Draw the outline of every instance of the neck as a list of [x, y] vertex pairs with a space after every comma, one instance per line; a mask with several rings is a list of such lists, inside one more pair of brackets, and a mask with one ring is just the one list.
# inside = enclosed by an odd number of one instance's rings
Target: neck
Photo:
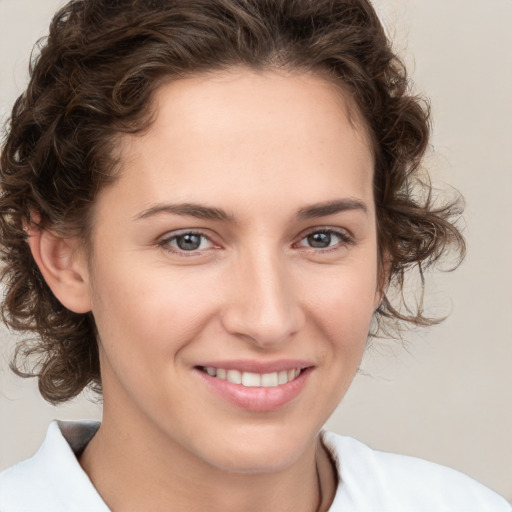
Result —
[[118, 422], [118, 415], [110, 416], [106, 407], [102, 425], [83, 453], [80, 462], [101, 496], [111, 510], [127, 512], [144, 510], [159, 511], [177, 511], [208, 510], [212, 512], [248, 512], [293, 510], [299, 512], [313, 512], [327, 510], [335, 491], [334, 476], [330, 460], [319, 439], [313, 440], [304, 453], [291, 465], [271, 472], [251, 473], [241, 473], [231, 472], [212, 466], [173, 442], [156, 429], [127, 419]]

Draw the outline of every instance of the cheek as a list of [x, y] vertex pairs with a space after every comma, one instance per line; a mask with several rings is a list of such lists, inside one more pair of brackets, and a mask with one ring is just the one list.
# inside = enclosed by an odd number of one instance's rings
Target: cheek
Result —
[[312, 318], [316, 318], [318, 325], [324, 329], [330, 334], [330, 338], [342, 339], [348, 344], [358, 342], [362, 336], [365, 340], [378, 299], [376, 271], [370, 266], [360, 270], [356, 268], [338, 269], [326, 274], [321, 278], [317, 277], [314, 284], [310, 281], [311, 286], [304, 288], [303, 295], [307, 299]]
[[214, 299], [204, 293], [204, 286], [199, 287], [182, 276], [168, 276], [162, 271], [152, 271], [146, 267], [143, 271], [123, 272], [123, 266], [119, 265], [119, 271], [111, 269], [107, 272], [101, 272], [101, 267], [96, 270], [94, 280], [97, 285], [93, 294], [93, 312], [103, 348], [118, 359], [134, 359], [152, 361], [151, 365], [162, 361], [161, 356], [174, 358], [179, 351], [201, 330], [213, 313]]
[[314, 301], [310, 303], [310, 317], [315, 325], [315, 331], [320, 337], [319, 349], [321, 353], [321, 360], [325, 363], [333, 391], [332, 404], [335, 407], [350, 385], [360, 365], [367, 343], [369, 330], [374, 311], [375, 287], [375, 282], [373, 278], [367, 279], [348, 272], [346, 276], [340, 273], [337, 279], [332, 278], [325, 285], [321, 294], [315, 294]]

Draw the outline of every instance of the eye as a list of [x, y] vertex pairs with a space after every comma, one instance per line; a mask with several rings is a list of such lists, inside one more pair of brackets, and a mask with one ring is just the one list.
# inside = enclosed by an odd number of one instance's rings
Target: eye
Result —
[[210, 239], [205, 235], [201, 233], [187, 231], [173, 234], [165, 238], [159, 242], [159, 245], [171, 252], [178, 253], [191, 253], [209, 249], [214, 247], [214, 245]]
[[352, 241], [351, 237], [346, 233], [341, 231], [330, 229], [322, 229], [311, 232], [299, 241], [297, 245], [301, 247], [305, 247], [313, 249], [326, 249], [335, 248], [341, 245], [351, 243]]

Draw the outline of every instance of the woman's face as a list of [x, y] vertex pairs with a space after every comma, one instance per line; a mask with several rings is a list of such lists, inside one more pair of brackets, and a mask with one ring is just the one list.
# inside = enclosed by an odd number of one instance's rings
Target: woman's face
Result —
[[189, 457], [214, 467], [243, 472], [262, 472], [287, 467], [314, 446], [317, 433], [345, 393], [355, 374], [363, 353], [372, 315], [379, 302], [375, 211], [372, 191], [373, 159], [369, 143], [357, 119], [349, 120], [347, 104], [339, 92], [320, 78], [299, 74], [258, 73], [237, 69], [229, 73], [206, 75], [162, 85], [155, 99], [156, 119], [144, 136], [126, 136], [121, 142], [121, 178], [100, 193], [95, 209], [92, 262], [87, 280], [99, 335], [105, 411], [104, 421], [139, 433]]

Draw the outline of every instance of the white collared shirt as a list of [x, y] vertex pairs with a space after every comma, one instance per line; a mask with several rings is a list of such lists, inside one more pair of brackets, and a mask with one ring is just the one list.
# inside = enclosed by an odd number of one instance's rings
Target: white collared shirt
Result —
[[[375, 451], [354, 439], [325, 432], [324, 443], [330, 449], [337, 464], [339, 482], [335, 498], [329, 512], [511, 512], [512, 508], [502, 497], [463, 474], [448, 468], [416, 458]], [[54, 422], [50, 424], [45, 441], [33, 457], [10, 468], [0, 474], [0, 512], [109, 512], [108, 508], [81, 467], [75, 454], [81, 451], [97, 431], [99, 423], [90, 421], [72, 422]]]

